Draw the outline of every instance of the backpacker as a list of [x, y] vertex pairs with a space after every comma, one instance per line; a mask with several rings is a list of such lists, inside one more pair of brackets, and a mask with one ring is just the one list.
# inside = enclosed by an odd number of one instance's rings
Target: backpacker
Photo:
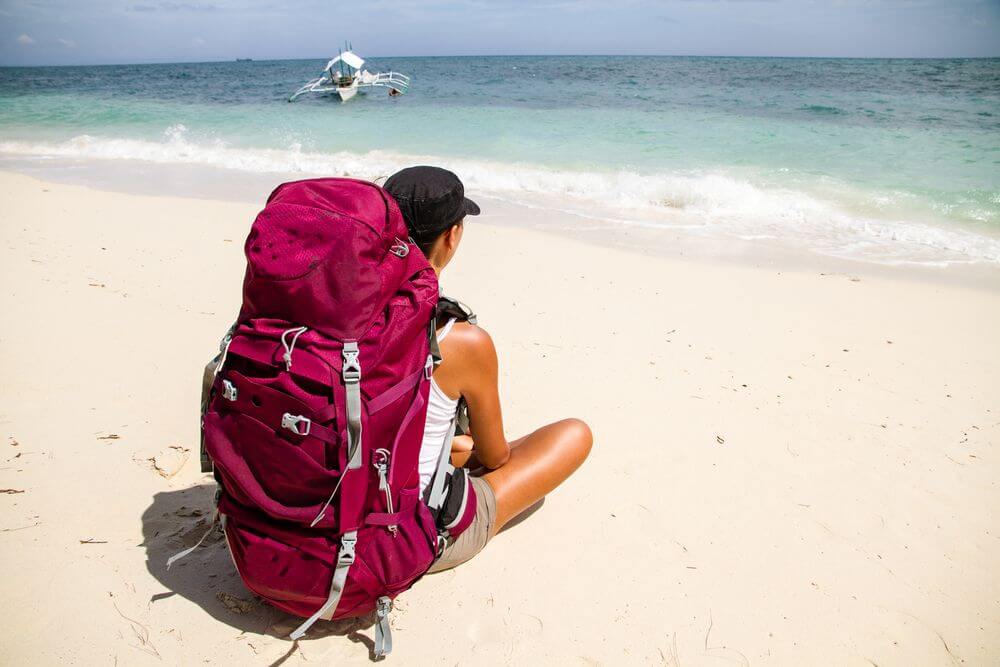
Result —
[[[290, 637], [297, 640], [318, 619], [347, 618], [377, 611], [376, 656], [391, 651], [388, 617], [393, 597], [406, 590], [430, 568], [442, 542], [435, 520], [446, 500], [439, 493], [426, 502], [419, 495], [418, 459], [424, 428], [429, 382], [435, 358], [435, 310], [439, 297], [435, 272], [408, 238], [406, 226], [392, 197], [371, 182], [332, 178], [289, 182], [276, 188], [254, 223], [245, 246], [248, 263], [239, 318], [224, 340], [219, 361], [206, 377], [212, 386], [203, 403], [203, 469], [213, 468], [220, 487], [218, 511], [236, 567], [248, 589], [285, 611], [308, 618]], [[443, 454], [435, 482], [453, 471]], [[449, 524], [467, 523], [449, 516]]]

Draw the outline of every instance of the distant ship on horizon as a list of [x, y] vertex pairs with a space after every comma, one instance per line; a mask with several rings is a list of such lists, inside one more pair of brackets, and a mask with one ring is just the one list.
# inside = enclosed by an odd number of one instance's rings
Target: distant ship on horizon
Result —
[[251, 62], [254, 60], [251, 58], [236, 58], [236, 62]]

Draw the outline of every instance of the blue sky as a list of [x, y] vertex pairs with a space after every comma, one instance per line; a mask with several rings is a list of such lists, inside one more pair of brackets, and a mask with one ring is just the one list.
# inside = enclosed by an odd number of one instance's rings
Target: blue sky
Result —
[[123, 63], [225, 60], [236, 58], [326, 58], [347, 38], [363, 55], [568, 54], [649, 54], [896, 57], [1000, 56], [1000, 0], [551, 0], [395, 0], [324, 1], [215, 0], [0, 0], [0, 65]]

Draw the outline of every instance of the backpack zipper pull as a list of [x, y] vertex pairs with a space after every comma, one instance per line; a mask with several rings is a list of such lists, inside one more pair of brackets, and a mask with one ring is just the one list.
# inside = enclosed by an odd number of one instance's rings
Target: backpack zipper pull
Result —
[[[385, 492], [386, 506], [387, 513], [392, 514], [394, 513], [393, 505], [391, 495], [391, 489], [388, 482], [388, 471], [390, 458], [390, 454], [387, 449], [381, 448], [375, 451], [373, 458], [373, 465], [376, 469], [379, 477], [379, 490]], [[398, 533], [398, 529], [396, 525], [388, 525], [388, 529], [395, 538]]]
[[[286, 371], [290, 371], [292, 366], [292, 354], [298, 339], [302, 334], [308, 330], [305, 326], [294, 327], [284, 331], [281, 336], [281, 343], [285, 351], [282, 357], [286, 365]], [[289, 334], [293, 334], [290, 345], [286, 339]]]

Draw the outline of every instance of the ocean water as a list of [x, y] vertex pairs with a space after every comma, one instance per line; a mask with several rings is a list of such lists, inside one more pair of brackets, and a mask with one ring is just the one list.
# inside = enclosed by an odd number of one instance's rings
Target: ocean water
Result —
[[380, 88], [342, 104], [337, 97], [304, 97], [291, 104], [285, 98], [323, 68], [323, 60], [307, 60], [82, 67], [0, 68], [0, 155], [35, 160], [140, 160], [282, 174], [291, 178], [319, 174], [380, 178], [409, 163], [435, 163], [457, 171], [472, 193], [565, 212], [583, 219], [793, 245], [824, 254], [887, 263], [1000, 263], [1000, 59], [904, 60], [656, 57], [445, 57], [437, 58], [370, 58], [371, 71], [397, 70], [413, 78], [409, 94], [392, 99]]

